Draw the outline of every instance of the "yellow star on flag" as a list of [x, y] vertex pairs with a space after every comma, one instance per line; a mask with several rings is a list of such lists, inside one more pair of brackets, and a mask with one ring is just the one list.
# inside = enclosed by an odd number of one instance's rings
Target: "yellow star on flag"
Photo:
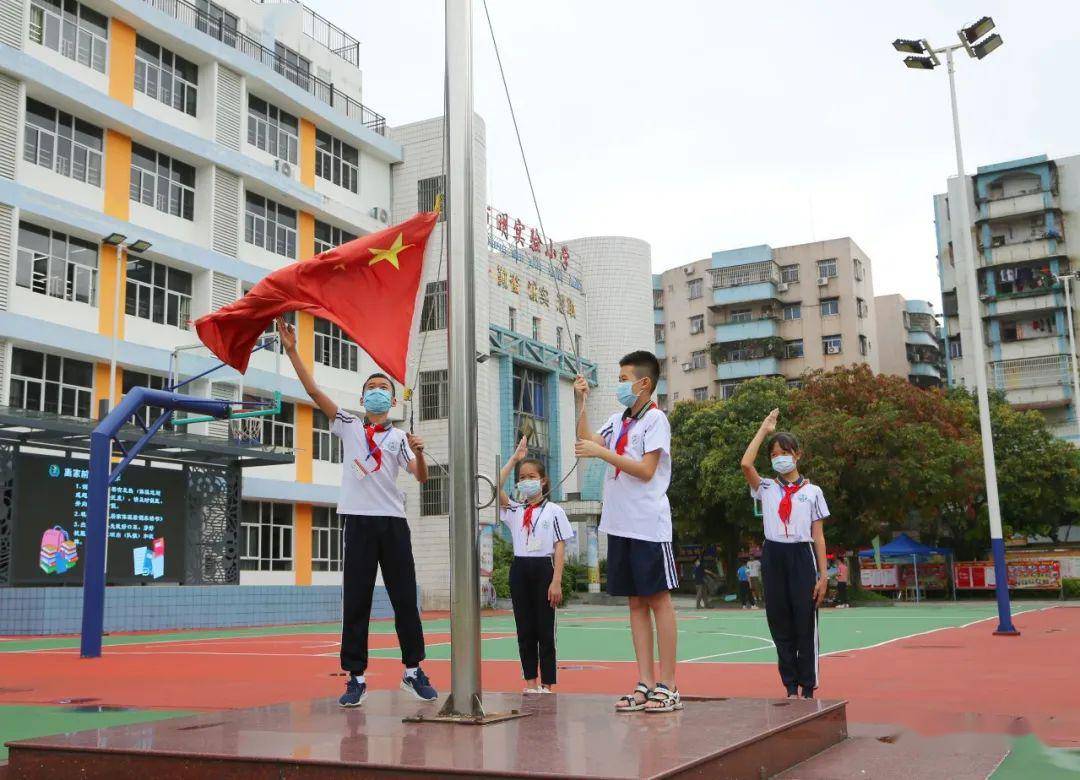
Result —
[[386, 260], [396, 269], [400, 270], [398, 254], [414, 245], [403, 245], [403, 234], [400, 232], [390, 248], [385, 249], [369, 248], [373, 256], [369, 261], [369, 267], [381, 261]]

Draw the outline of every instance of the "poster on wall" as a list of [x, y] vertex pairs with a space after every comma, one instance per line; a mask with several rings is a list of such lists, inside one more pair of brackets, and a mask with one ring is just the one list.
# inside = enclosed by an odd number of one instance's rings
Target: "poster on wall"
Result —
[[861, 587], [872, 589], [898, 589], [898, 566], [891, 564], [883, 564], [880, 568], [870, 564], [862, 564], [860, 568]]
[[916, 583], [916, 574], [920, 590], [944, 590], [948, 588], [947, 577], [947, 566], [943, 563], [918, 564], [917, 573], [913, 564], [905, 564], [900, 567], [899, 575], [901, 588], [914, 588]]
[[[83, 554], [86, 531], [89, 474], [87, 461], [64, 457], [22, 453], [17, 457], [14, 508], [13, 582], [17, 584], [77, 584], [83, 582]], [[128, 584], [182, 581], [184, 573], [186, 509], [186, 480], [183, 471], [130, 465], [111, 489], [107, 560], [107, 582]]]
[[[1057, 560], [1025, 560], [1006, 563], [1009, 589], [1059, 590], [1062, 586], [1061, 567]], [[984, 590], [995, 588], [996, 580], [993, 562], [980, 562], [955, 563], [956, 588], [961, 589]]]

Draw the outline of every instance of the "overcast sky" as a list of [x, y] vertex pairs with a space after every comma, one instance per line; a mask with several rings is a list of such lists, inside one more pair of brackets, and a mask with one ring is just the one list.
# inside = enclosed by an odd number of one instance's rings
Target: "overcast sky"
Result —
[[[945, 71], [909, 71], [889, 43], [897, 37], [926, 37], [936, 46], [956, 42], [955, 30], [985, 14], [993, 16], [1006, 43], [983, 62], [961, 57], [958, 83], [967, 167], [1044, 153], [1056, 157], [1080, 153], [1080, 102], [1075, 97], [1080, 66], [1080, 3], [1070, 0], [908, 0], [896, 3], [833, 0], [744, 2], [673, 0], [488, 0], [547, 228], [556, 240], [603, 233], [637, 236], [650, 242], [655, 272], [705, 257], [718, 250], [763, 243], [779, 246], [850, 235], [872, 259], [876, 294], [894, 293], [939, 301], [931, 198], [955, 169]], [[397, 125], [442, 113], [443, 3], [432, 0], [305, 0], [360, 40], [365, 102]], [[533, 213], [480, 1], [475, 1], [476, 107], [487, 123], [489, 203], [531, 222]]]

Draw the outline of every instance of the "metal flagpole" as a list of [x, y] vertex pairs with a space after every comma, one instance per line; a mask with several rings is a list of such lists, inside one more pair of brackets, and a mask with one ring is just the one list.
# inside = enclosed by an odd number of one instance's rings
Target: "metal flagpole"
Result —
[[477, 448], [474, 253], [474, 213], [472, 167], [473, 121], [472, 57], [472, 0], [445, 0], [446, 53], [446, 101], [448, 160], [446, 198], [448, 257], [449, 422], [451, 609], [450, 627], [451, 649], [451, 691], [441, 715], [475, 717], [483, 715], [481, 696], [478, 511], [476, 498]]

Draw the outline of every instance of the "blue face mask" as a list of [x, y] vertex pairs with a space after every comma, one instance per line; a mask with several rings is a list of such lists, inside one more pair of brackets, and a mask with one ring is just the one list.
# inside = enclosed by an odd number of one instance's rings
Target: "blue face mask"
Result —
[[516, 486], [518, 494], [523, 498], [527, 500], [533, 498], [542, 491], [542, 484], [541, 480], [535, 479], [528, 479], [518, 481]]
[[392, 403], [392, 397], [391, 392], [383, 388], [373, 388], [365, 391], [363, 397], [363, 404], [365, 411], [372, 413], [379, 414], [384, 413], [390, 410]]
[[637, 394], [633, 388], [635, 382], [631, 381], [623, 381], [618, 383], [616, 389], [616, 393], [618, 400], [623, 406], [630, 407], [637, 401]]
[[771, 463], [773, 470], [778, 474], [782, 475], [790, 473], [795, 470], [796, 464], [794, 457], [790, 455], [780, 455], [772, 458]]

